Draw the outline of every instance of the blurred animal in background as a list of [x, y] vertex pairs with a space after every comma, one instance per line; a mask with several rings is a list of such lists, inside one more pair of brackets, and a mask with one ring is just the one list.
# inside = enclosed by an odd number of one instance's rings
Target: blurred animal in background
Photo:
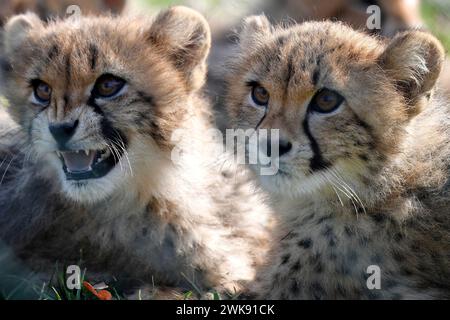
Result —
[[346, 22], [356, 29], [365, 29], [368, 16], [367, 8], [373, 5], [377, 5], [381, 10], [381, 28], [372, 30], [376, 33], [391, 37], [398, 31], [423, 26], [423, 22], [420, 15], [420, 0], [335, 0], [331, 1], [323, 0], [287, 0], [280, 2], [271, 2], [272, 6], [275, 6], [267, 11], [275, 13], [272, 16], [277, 20], [285, 19], [286, 13], [297, 22], [330, 19]]
[[72, 13], [67, 11], [70, 6], [75, 5], [79, 7], [84, 14], [98, 14], [106, 12], [110, 12], [116, 14], [121, 12], [125, 5], [126, 0], [5, 0], [0, 2], [0, 25], [2, 25], [6, 22], [7, 18], [14, 15], [31, 11], [39, 15], [41, 19], [46, 20], [52, 17], [61, 17]]

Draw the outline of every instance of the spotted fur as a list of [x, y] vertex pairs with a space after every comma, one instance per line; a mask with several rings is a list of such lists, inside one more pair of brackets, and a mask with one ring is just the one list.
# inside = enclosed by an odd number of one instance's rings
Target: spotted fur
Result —
[[[3, 175], [0, 192], [0, 235], [30, 266], [51, 272], [56, 260], [66, 263], [79, 261], [81, 249], [82, 257], [90, 270], [162, 285], [192, 289], [193, 284], [202, 290], [213, 288], [239, 292], [241, 283], [253, 279], [255, 268], [264, 256], [270, 219], [262, 199], [242, 173], [238, 175], [226, 159], [218, 161], [211, 151], [218, 143], [205, 138], [205, 133], [212, 128], [208, 102], [201, 93], [206, 71], [205, 61], [210, 45], [209, 28], [204, 18], [192, 10], [182, 7], [175, 7], [162, 12], [154, 18], [138, 17], [90, 17], [72, 18], [44, 24], [33, 14], [16, 16], [7, 23], [5, 34], [6, 58], [3, 62], [4, 92], [9, 101], [8, 120], [2, 118], [1, 158]], [[108, 144], [118, 158], [113, 170], [102, 178], [76, 181], [66, 179], [55, 151], [59, 148], [49, 131], [49, 124], [79, 121], [75, 132], [65, 147], [71, 149], [95, 149]], [[127, 91], [115, 99], [104, 100], [93, 97], [92, 86], [101, 75], [107, 73], [119, 76], [126, 81]], [[30, 85], [32, 79], [41, 79], [53, 88], [51, 103], [45, 107], [29, 102], [33, 90]], [[172, 155], [175, 146], [182, 156], [174, 162]], [[182, 139], [174, 139], [174, 132], [184, 129]], [[220, 170], [229, 170], [231, 175], [222, 175]]]
[[[450, 160], [449, 104], [432, 94], [444, 60], [444, 51], [440, 43], [430, 34], [414, 31], [399, 34], [390, 42], [384, 42], [338, 23], [326, 22], [311, 22], [288, 27], [273, 27], [264, 16], [246, 18], [241, 34], [238, 52], [229, 64], [227, 107], [234, 128], [280, 129], [281, 140], [292, 142], [292, 150], [279, 157], [278, 174], [271, 176], [260, 176], [259, 180], [272, 197], [273, 206], [282, 220], [273, 240], [272, 256], [261, 271], [254, 288], [255, 295], [260, 298], [289, 299], [384, 299], [439, 298], [450, 296], [450, 269], [449, 170]], [[311, 109], [310, 104], [315, 93], [322, 88], [334, 90], [344, 97], [343, 103], [330, 114], [321, 114]], [[250, 90], [249, 83], [256, 82], [265, 88], [270, 96], [268, 107], [256, 107], [249, 102]], [[381, 268], [381, 290], [369, 290], [365, 283], [369, 275], [366, 271], [371, 264]]]

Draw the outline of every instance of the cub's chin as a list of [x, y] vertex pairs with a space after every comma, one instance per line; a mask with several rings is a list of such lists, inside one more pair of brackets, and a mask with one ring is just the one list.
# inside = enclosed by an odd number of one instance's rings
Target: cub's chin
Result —
[[289, 188], [292, 183], [293, 183], [291, 174], [276, 167], [266, 167], [259, 165], [251, 165], [250, 167], [259, 180], [262, 187], [267, 191], [274, 194], [281, 194], [285, 193], [283, 189]]
[[115, 167], [106, 175], [100, 178], [78, 179], [67, 179], [65, 172], [61, 170], [60, 178], [62, 181], [62, 192], [64, 196], [76, 202], [81, 203], [93, 204], [104, 200], [113, 195], [124, 181], [125, 177], [123, 172], [117, 167]]
[[[97, 166], [93, 165], [87, 170], [73, 170], [75, 165], [71, 162], [68, 166], [59, 156], [55, 155], [51, 157], [51, 164], [48, 169], [52, 171], [52, 176], [57, 178], [60, 182], [61, 189], [60, 190], [62, 196], [78, 203], [93, 204], [104, 200], [112, 196], [119, 189], [121, 185], [125, 184], [126, 180], [129, 175], [129, 167], [123, 163], [122, 159], [116, 164], [106, 169], [107, 162], [97, 162]], [[50, 156], [46, 158], [49, 160]]]
[[257, 177], [263, 189], [277, 197], [296, 198], [311, 195], [326, 184], [326, 180], [322, 176], [315, 174], [308, 176], [299, 171], [294, 172], [280, 169], [273, 175], [264, 175], [260, 174], [260, 169], [256, 167], [251, 167]]
[[61, 192], [63, 196], [76, 202], [91, 204], [104, 200], [113, 195], [120, 185], [125, 183], [127, 177], [127, 173], [130, 171], [129, 166], [124, 164], [122, 154], [117, 153], [113, 154], [107, 149], [92, 150], [75, 150], [50, 152], [45, 154], [45, 162], [51, 165], [47, 168], [51, 171], [49, 175], [54, 176], [55, 172], [61, 184]]

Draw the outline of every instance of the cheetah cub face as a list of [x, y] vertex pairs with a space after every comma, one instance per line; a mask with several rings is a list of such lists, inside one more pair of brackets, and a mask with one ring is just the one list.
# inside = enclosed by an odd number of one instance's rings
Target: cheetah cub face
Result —
[[[370, 184], [371, 179], [400, 148], [409, 121], [423, 109], [430, 97], [430, 93], [440, 72], [444, 54], [441, 44], [431, 35], [417, 31], [400, 34], [389, 44], [353, 30], [341, 24], [328, 22], [316, 22], [300, 24], [286, 29], [271, 26], [264, 16], [247, 18], [240, 34], [239, 52], [230, 63], [228, 79], [227, 109], [234, 127], [246, 129], [279, 129], [279, 154], [275, 161], [278, 167], [277, 174], [260, 176], [262, 184], [274, 193], [296, 197], [320, 190], [338, 188], [345, 190], [342, 181], [351, 184], [353, 188]], [[259, 137], [259, 144], [263, 146], [271, 142]]]
[[107, 197], [120, 187], [135, 185], [137, 179], [150, 178], [140, 173], [161, 170], [160, 162], [169, 159], [170, 139], [172, 131], [183, 119], [187, 103], [191, 97], [203, 84], [206, 58], [210, 44], [209, 28], [204, 18], [192, 10], [181, 7], [175, 7], [161, 13], [153, 21], [140, 17], [82, 17], [53, 22], [46, 25], [33, 14], [22, 15], [12, 18], [5, 27], [5, 58], [2, 64], [5, 81], [5, 94], [10, 102], [9, 112], [25, 132], [29, 153], [39, 164], [43, 174], [61, 183], [63, 195], [80, 202], [95, 202]]

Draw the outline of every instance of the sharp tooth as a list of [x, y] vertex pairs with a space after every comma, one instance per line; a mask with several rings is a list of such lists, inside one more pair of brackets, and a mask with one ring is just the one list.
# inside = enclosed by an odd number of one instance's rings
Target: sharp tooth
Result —
[[84, 151], [87, 157], [89, 155], [89, 151], [90, 150], [86, 149]]
[[109, 156], [109, 152], [108, 151], [110, 150], [106, 150], [101, 156], [101, 159], [104, 160], [105, 159]]
[[80, 150], [77, 150], [74, 152], [78, 154]]
[[62, 156], [60, 152], [58, 151], [56, 151], [57, 156], [60, 157]]

